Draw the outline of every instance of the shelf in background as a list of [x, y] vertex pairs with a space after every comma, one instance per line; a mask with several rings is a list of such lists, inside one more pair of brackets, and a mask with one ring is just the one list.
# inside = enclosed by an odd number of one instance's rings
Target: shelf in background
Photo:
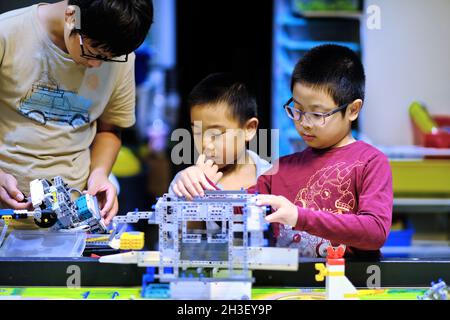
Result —
[[446, 199], [447, 198], [394, 198], [394, 212], [399, 213], [450, 213], [450, 198]]

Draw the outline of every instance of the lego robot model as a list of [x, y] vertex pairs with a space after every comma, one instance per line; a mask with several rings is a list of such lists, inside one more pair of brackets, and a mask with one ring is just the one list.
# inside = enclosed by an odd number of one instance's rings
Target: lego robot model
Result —
[[[34, 211], [12, 210], [0, 210], [0, 217], [4, 220], [34, 218], [36, 224], [42, 228], [47, 228], [53, 231], [89, 231], [92, 233], [106, 233], [107, 229], [100, 214], [97, 198], [88, 194], [84, 195], [78, 190], [69, 188], [62, 178], [57, 176], [50, 182], [44, 179], [33, 180], [30, 184], [30, 198]], [[75, 192], [80, 195], [76, 200], [72, 200]]]
[[[169, 285], [169, 297], [173, 299], [251, 299], [252, 270], [283, 270], [296, 271], [298, 267], [298, 249], [265, 247], [264, 231], [267, 225], [264, 219], [268, 208], [255, 205], [255, 196], [244, 191], [207, 191], [204, 196], [190, 201], [167, 194], [158, 200], [153, 212], [131, 212], [124, 216], [116, 216], [112, 222], [118, 227], [111, 237], [118, 239], [124, 224], [145, 220], [159, 226], [159, 252], [133, 251], [99, 258], [101, 263], [131, 263], [153, 270], [143, 283], [143, 297], [152, 297], [152, 280], [156, 279]], [[214, 223], [216, 227], [199, 230], [190, 227], [190, 222], [204, 222], [208, 225]]]

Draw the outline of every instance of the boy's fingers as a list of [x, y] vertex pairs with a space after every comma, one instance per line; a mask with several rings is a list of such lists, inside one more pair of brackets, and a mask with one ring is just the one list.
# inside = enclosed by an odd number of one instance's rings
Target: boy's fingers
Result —
[[196, 164], [204, 164], [205, 162], [206, 156], [203, 154], [201, 154], [200, 156], [199, 154]]
[[213, 167], [214, 165], [214, 161], [210, 159], [208, 159], [205, 164], [207, 167]]
[[283, 222], [282, 220], [281, 213], [277, 211], [276, 211], [271, 214], [266, 216], [265, 219], [266, 221], [270, 223], [277, 222], [281, 223]]
[[15, 200], [20, 202], [24, 200], [24, 196], [17, 187], [17, 183], [16, 179], [9, 175], [8, 175], [5, 182], [5, 186], [4, 187], [12, 199], [16, 199]]
[[98, 187], [96, 186], [92, 187], [89, 187], [85, 192], [85, 194], [90, 194], [88, 195], [96, 196], [100, 191]]
[[[188, 173], [188, 177], [185, 181], [185, 185], [191, 193], [191, 195], [196, 196], [203, 195], [204, 191], [199, 181], [198, 177], [194, 174], [192, 174]], [[193, 194], [191, 191], [195, 192]]]
[[182, 197], [183, 196], [181, 192], [179, 190], [178, 186], [175, 184], [173, 187], [173, 191], [178, 197]]
[[200, 165], [201, 166], [205, 164], [205, 162], [206, 156], [203, 154], [201, 154], [198, 158], [196, 164], [196, 165]]
[[204, 175], [203, 174], [200, 181], [204, 189], [205, 188], [207, 190], [215, 190], [217, 189], [213, 187], [208, 181]]
[[101, 210], [102, 216], [108, 215], [113, 207], [116, 197], [115, 193], [113, 189], [114, 188], [108, 188], [104, 191], [106, 194], [106, 200], [104, 205], [102, 209]]
[[212, 180], [215, 184], [216, 183], [222, 178], [223, 174], [222, 172], [217, 172], [213, 178]]
[[0, 197], [2, 202], [8, 207], [12, 209], [19, 210], [27, 210], [30, 204], [28, 203], [20, 203], [13, 199], [11, 197], [5, 189], [6, 188], [1, 187], [0, 190]]
[[111, 210], [108, 214], [105, 220], [104, 221], [106, 226], [108, 226], [111, 222], [113, 218], [117, 215], [118, 209], [118, 204], [117, 197], [114, 201], [114, 202], [113, 206]]
[[204, 194], [204, 189], [201, 184], [201, 180], [204, 176], [205, 175], [201, 172], [195, 171], [197, 172], [188, 173], [189, 179], [199, 195], [203, 196]]
[[269, 205], [276, 209], [280, 207], [281, 203], [280, 199], [276, 196], [272, 195], [260, 195], [258, 196], [257, 197], [256, 204], [259, 206]]
[[185, 187], [183, 183], [181, 182], [180, 181], [177, 185], [178, 188], [182, 195], [183, 196], [185, 196], [188, 200], [192, 200], [192, 196], [191, 195]]

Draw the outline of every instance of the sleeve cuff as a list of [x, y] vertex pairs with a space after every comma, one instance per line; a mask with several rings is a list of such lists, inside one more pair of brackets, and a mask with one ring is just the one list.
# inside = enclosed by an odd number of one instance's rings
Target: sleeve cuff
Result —
[[297, 222], [293, 230], [304, 231], [306, 223], [306, 214], [307, 210], [298, 206], [297, 205], [298, 217]]

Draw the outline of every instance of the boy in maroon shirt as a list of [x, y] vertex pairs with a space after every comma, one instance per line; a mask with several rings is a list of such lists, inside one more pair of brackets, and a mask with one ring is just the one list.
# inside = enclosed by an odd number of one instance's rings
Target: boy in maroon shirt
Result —
[[304, 151], [280, 158], [277, 166], [257, 180], [257, 185], [250, 189], [259, 193], [257, 205], [271, 205], [274, 211], [266, 220], [272, 223], [277, 246], [298, 248], [300, 256], [319, 257], [326, 257], [326, 249], [330, 244], [336, 246], [341, 244], [347, 247], [346, 256], [370, 257], [379, 255], [379, 250], [384, 244], [389, 232], [392, 220], [393, 195], [391, 170], [386, 156], [374, 147], [364, 142], [355, 140], [352, 135], [351, 124], [357, 119], [363, 104], [365, 80], [364, 68], [360, 60], [354, 52], [347, 48], [335, 45], [324, 45], [312, 49], [296, 65], [292, 75], [291, 84], [292, 97], [284, 106], [287, 114], [293, 121], [298, 132], [309, 147]]

